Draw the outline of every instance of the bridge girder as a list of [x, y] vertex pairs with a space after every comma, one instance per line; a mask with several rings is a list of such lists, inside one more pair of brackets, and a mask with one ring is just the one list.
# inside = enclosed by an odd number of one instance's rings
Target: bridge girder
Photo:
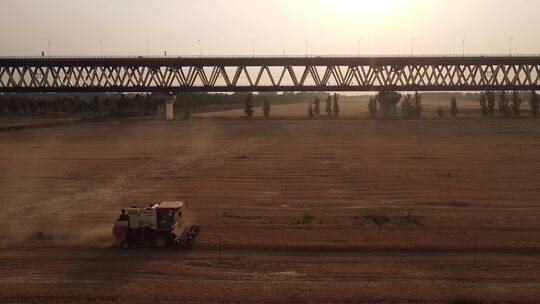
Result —
[[292, 57], [253, 58], [249, 57], [211, 58], [0, 58], [0, 92], [6, 93], [53, 92], [213, 92], [326, 91], [470, 91], [493, 90], [540, 90], [540, 56], [516, 57], [499, 57]]

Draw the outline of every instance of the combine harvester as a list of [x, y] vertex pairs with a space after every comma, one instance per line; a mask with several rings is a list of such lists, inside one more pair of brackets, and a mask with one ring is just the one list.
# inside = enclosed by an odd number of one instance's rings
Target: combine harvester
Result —
[[177, 235], [175, 232], [181, 219], [182, 215], [183, 202], [165, 202], [144, 206], [132, 206], [127, 209], [122, 209], [118, 220], [114, 223], [113, 230], [113, 234], [120, 242], [120, 248], [127, 249], [134, 247], [142, 247], [147, 244], [151, 244], [157, 248], [173, 247], [179, 249], [186, 249], [192, 247], [200, 232], [200, 227], [196, 225], [189, 227]]

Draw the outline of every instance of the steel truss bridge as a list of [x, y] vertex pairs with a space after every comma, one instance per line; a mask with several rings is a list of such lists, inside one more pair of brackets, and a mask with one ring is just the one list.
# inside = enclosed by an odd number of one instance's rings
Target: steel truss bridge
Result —
[[521, 56], [385, 56], [363, 57], [329, 56], [303, 57], [116, 57], [0, 57], [0, 93], [95, 92], [198, 92], [341, 91], [460, 91], [501, 90], [540, 90], [540, 55]]

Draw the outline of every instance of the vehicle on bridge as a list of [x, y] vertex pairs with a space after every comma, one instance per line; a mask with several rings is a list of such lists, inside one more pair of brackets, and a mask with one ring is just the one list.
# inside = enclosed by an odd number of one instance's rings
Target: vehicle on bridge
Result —
[[183, 202], [179, 201], [175, 202], [166, 202], [150, 204], [143, 206], [134, 205], [127, 209], [122, 209], [118, 219], [115, 222], [113, 228], [113, 234], [120, 242], [120, 248], [127, 249], [134, 247], [142, 247], [148, 244], [152, 244], [156, 248], [160, 248], [173, 247], [179, 249], [186, 249], [192, 246], [200, 233], [200, 227], [196, 225], [191, 226], [185, 229], [181, 232], [177, 233], [182, 216]]

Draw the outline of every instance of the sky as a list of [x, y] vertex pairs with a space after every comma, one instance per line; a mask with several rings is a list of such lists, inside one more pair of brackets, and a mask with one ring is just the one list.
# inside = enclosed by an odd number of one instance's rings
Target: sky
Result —
[[477, 54], [508, 54], [512, 46], [512, 53], [540, 53], [540, 0], [302, 0], [62, 0], [0, 0], [0, 55], [39, 55], [43, 50], [47, 55], [50, 45], [51, 55], [99, 55], [103, 50], [103, 55], [153, 55], [221, 55], [305, 55], [307, 50], [308, 55], [435, 54]]

